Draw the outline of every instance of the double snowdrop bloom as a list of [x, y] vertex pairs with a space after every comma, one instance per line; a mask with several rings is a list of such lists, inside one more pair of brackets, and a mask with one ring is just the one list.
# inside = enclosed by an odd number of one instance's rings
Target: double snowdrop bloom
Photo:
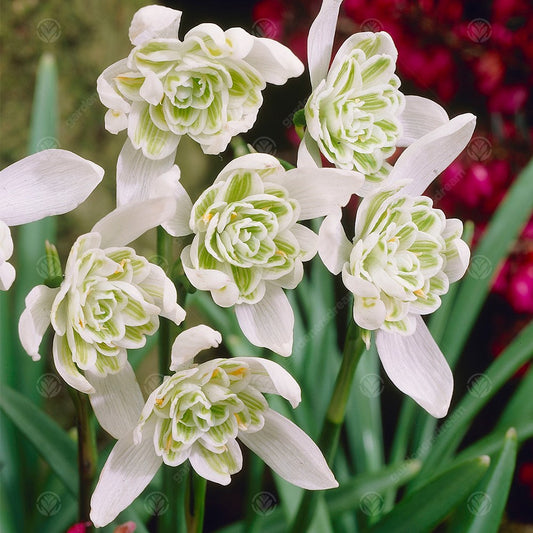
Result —
[[418, 140], [405, 150], [389, 175], [388, 184], [363, 199], [357, 211], [353, 243], [347, 240], [340, 222], [340, 212], [327, 218], [321, 228], [319, 238], [319, 253], [326, 266], [335, 274], [342, 272], [342, 279], [347, 288], [354, 296], [353, 316], [356, 323], [365, 330], [377, 330], [376, 341], [380, 358], [388, 375], [398, 388], [410, 396], [435, 417], [443, 417], [448, 409], [453, 389], [453, 377], [446, 361], [420, 316], [435, 311], [440, 305], [440, 296], [448, 291], [449, 283], [460, 279], [466, 270], [470, 255], [467, 244], [461, 240], [462, 223], [455, 219], [446, 220], [442, 211], [433, 208], [431, 199], [421, 195], [436, 176], [454, 160], [468, 143], [475, 127], [475, 116], [468, 114], [457, 117]]
[[57, 371], [69, 385], [82, 392], [89, 394], [93, 407], [101, 425], [111, 434], [117, 436], [134, 422], [121, 415], [119, 423], [107, 420], [114, 407], [114, 399], [121, 389], [133, 405], [142, 405], [143, 399], [131, 367], [127, 361], [127, 350], [144, 346], [147, 335], [152, 335], [158, 328], [160, 315], [180, 324], [186, 313], [176, 302], [176, 289], [160, 267], [149, 262], [124, 245], [172, 214], [173, 202], [160, 198], [141, 204], [136, 204], [116, 210], [100, 221], [91, 232], [78, 238], [70, 251], [61, 285], [55, 289], [42, 285], [34, 288], [26, 298], [26, 307], [19, 321], [19, 332], [22, 344], [34, 361], [40, 358], [38, 351], [42, 337], [50, 322], [54, 330], [53, 355]]
[[[345, 205], [362, 184], [363, 176], [356, 172], [333, 169], [294, 169], [286, 171], [273, 156], [255, 153], [237, 158], [224, 168], [210, 187], [193, 204], [182, 195], [176, 210], [178, 219], [169, 222], [165, 227], [173, 236], [194, 233], [194, 241], [183, 250], [181, 258], [187, 277], [194, 286], [201, 290], [209, 290], [215, 302], [222, 307], [234, 306], [242, 331], [253, 344], [266, 347], [284, 356], [291, 355], [294, 318], [292, 310], [283, 289], [296, 287], [303, 277], [303, 262], [313, 258], [317, 249], [317, 235], [297, 221], [326, 215]], [[184, 213], [190, 213], [190, 220], [185, 220]]]
[[162, 463], [172, 466], [180, 465], [187, 460], [199, 475], [211, 481], [225, 485], [230, 483], [232, 475], [242, 469], [242, 454], [237, 438], [259, 456], [278, 474], [291, 483], [310, 490], [333, 488], [338, 485], [318, 447], [300, 428], [268, 406], [264, 393], [273, 393], [285, 397], [295, 408], [300, 402], [300, 388], [294, 379], [278, 364], [261, 358], [239, 357], [228, 359], [216, 359], [197, 365], [192, 362], [198, 351], [217, 346], [221, 341], [221, 335], [207, 326], [197, 326], [180, 334], [173, 345], [171, 369], [177, 371], [167, 378], [148, 398], [136, 427], [117, 441], [104, 467], [91, 501], [91, 519], [98, 528], [108, 524], [141, 493], [154, 476]]
[[182, 135], [188, 135], [202, 146], [206, 154], [217, 154], [224, 150], [233, 136], [251, 129], [263, 100], [261, 92], [268, 83], [283, 85], [288, 78], [302, 75], [304, 66], [289, 49], [273, 40], [255, 37], [240, 28], [232, 28], [226, 31], [214, 24], [202, 24], [189, 31], [181, 42], [177, 36], [182, 12], [159, 6], [148, 6], [140, 9], [134, 16], [130, 28], [129, 35], [134, 48], [128, 57], [108, 67], [98, 79], [98, 91], [101, 101], [109, 110], [106, 115], [106, 128], [113, 134], [127, 128], [130, 142], [148, 158], [161, 159], [174, 153]]
[[405, 99], [399, 88], [401, 80], [394, 74], [397, 52], [391, 37], [385, 32], [374, 33], [364, 32], [351, 36], [341, 47], [335, 57], [326, 78], [314, 89], [305, 107], [306, 124], [311, 137], [317, 142], [321, 152], [331, 162], [340, 168], [355, 169], [365, 174], [373, 174], [381, 168], [386, 158], [393, 154], [401, 133], [400, 116], [405, 106]]
[[342, 271], [343, 281], [354, 295], [354, 320], [362, 327], [369, 330], [379, 329], [409, 335], [415, 331], [415, 314], [429, 314], [437, 309], [441, 302], [439, 296], [448, 292], [449, 283], [461, 278], [468, 264], [469, 254], [468, 246], [460, 239], [463, 228], [462, 222], [456, 219], [446, 220], [443, 211], [432, 208], [432, 199], [423, 196], [413, 197], [403, 194], [400, 185], [395, 188], [384, 188], [365, 198], [358, 208], [353, 249]]
[[395, 74], [397, 51], [390, 35], [385, 32], [364, 32], [355, 34], [348, 38], [340, 48], [329, 67], [339, 8], [342, 0], [324, 0], [321, 9], [310, 30], [308, 41], [308, 58], [312, 92], [304, 108], [307, 129], [299, 153], [299, 166], [320, 165], [320, 153], [338, 168], [358, 170], [366, 176], [365, 187], [358, 193], [365, 196], [387, 178], [391, 168], [385, 160], [393, 154], [396, 148], [405, 146], [448, 121], [448, 116], [443, 108], [430, 100], [415, 96], [404, 96], [400, 90], [400, 80]]
[[4, 169], [0, 173], [0, 291], [9, 289], [15, 278], [15, 270], [11, 264], [7, 262], [13, 253], [13, 243], [9, 227], [39, 220], [48, 216], [61, 214], [71, 211], [86, 199], [102, 179], [104, 172], [102, 168], [68, 151], [55, 149], [43, 151], [25, 158]]

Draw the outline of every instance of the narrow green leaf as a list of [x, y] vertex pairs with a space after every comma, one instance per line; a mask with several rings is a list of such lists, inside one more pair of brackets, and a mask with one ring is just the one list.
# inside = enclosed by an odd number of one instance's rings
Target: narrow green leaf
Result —
[[3, 533], [16, 533], [17, 530], [11, 506], [8, 500], [8, 491], [4, 481], [1, 477], [0, 479], [0, 531]]
[[391, 512], [387, 514], [376, 524], [368, 530], [372, 533], [406, 533], [430, 531], [443, 520], [456, 505], [467, 497], [487, 470], [490, 460], [486, 455], [473, 460], [455, 464], [449, 469], [438, 476], [433, 478], [414, 492], [408, 495], [395, 506]]
[[384, 386], [384, 382], [380, 374], [380, 362], [374, 342], [369, 350], [365, 353], [358, 364], [347, 409], [346, 419], [345, 423], [349, 441], [352, 459], [355, 463], [357, 473], [374, 472], [378, 471], [383, 467], [384, 457], [380, 399]]
[[[395, 466], [388, 466], [377, 472], [360, 475], [340, 484], [339, 488], [325, 492], [325, 500], [331, 516], [336, 516], [347, 511], [351, 511], [364, 504], [363, 500], [366, 495], [375, 493], [382, 494], [391, 486], [400, 487], [415, 476], [420, 471], [420, 462], [416, 460], [410, 460]], [[288, 529], [282, 509], [275, 509], [272, 513], [259, 520], [262, 533], [283, 533]], [[243, 523], [239, 522], [223, 529], [218, 533], [239, 533], [243, 531]]]
[[528, 372], [522, 379], [510, 400], [508, 401], [502, 414], [497, 424], [497, 428], [502, 429], [514, 426], [522, 420], [533, 420], [533, 403], [531, 400], [533, 397], [533, 366], [531, 366]]
[[[506, 429], [498, 429], [482, 439], [476, 442], [457, 455], [456, 460], [468, 460], [483, 454], [492, 456], [500, 451], [505, 437]], [[518, 422], [515, 427], [517, 434], [517, 442], [520, 444], [529, 439], [533, 438], [533, 419], [525, 419]]]
[[487, 473], [476, 488], [474, 492], [458, 510], [449, 529], [450, 533], [498, 533], [510, 488], [516, 463], [517, 447], [517, 433], [513, 427], [507, 431], [501, 452], [493, 461]]
[[533, 159], [523, 170], [508, 191], [506, 196], [495, 213], [490, 224], [475, 250], [472, 254], [471, 265], [459, 289], [452, 314], [447, 325], [446, 333], [441, 344], [441, 348], [453, 369], [457, 361], [489, 291], [493, 280], [497, 273], [499, 265], [507, 256], [525, 224], [533, 211]]
[[440, 429], [438, 434], [425, 461], [421, 472], [415, 481], [414, 487], [419, 486], [427, 476], [437, 469], [443, 460], [451, 455], [457, 448], [469, 427], [472, 420], [488, 401], [511, 376], [526, 362], [533, 356], [533, 321], [524, 328], [508, 347], [504, 351], [489, 367], [483, 375], [483, 382], [489, 385], [483, 394], [473, 394], [469, 391], [462, 399]]
[[0, 399], [0, 407], [22, 433], [35, 447], [37, 451], [50, 467], [64, 483], [73, 495], [77, 495], [78, 487], [77, 456], [76, 445], [68, 436], [49, 416], [44, 413], [22, 394], [4, 385]]

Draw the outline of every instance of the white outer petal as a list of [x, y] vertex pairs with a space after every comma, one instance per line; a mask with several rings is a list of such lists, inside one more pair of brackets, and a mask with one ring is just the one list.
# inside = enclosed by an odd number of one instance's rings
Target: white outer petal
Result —
[[318, 247], [319, 256], [326, 267], [330, 272], [336, 275], [340, 273], [344, 265], [349, 259], [353, 245], [347, 238], [341, 222], [342, 212], [340, 209], [338, 211], [331, 214], [326, 217], [321, 225], [319, 232]]
[[308, 130], [306, 130], [303, 138], [300, 143], [298, 150], [297, 163], [297, 167], [300, 168], [306, 167], [313, 168], [322, 167], [322, 162], [319, 148], [317, 143], [311, 136]]
[[182, 12], [166, 7], [154, 5], [150, 5], [139, 9], [134, 15], [129, 30], [129, 37], [132, 44], [138, 46], [151, 39], [167, 37], [177, 39]]
[[401, 181], [408, 179], [413, 180], [403, 188], [403, 193], [415, 196], [421, 195], [438, 175], [451, 164], [467, 145], [473, 133], [477, 117], [469, 113], [458, 116], [424, 136], [409, 146], [399, 157], [387, 179], [387, 186], [392, 186]]
[[318, 235], [314, 231], [298, 223], [290, 228], [291, 233], [297, 238], [301, 251], [305, 253], [300, 257], [303, 262], [311, 260], [316, 255], [318, 248]]
[[142, 429], [142, 441], [137, 445], [133, 443], [132, 433], [127, 434], [118, 441], [111, 452], [103, 468], [97, 485], [92, 496], [90, 518], [96, 527], [102, 527], [110, 523], [118, 514], [132, 503], [141, 493], [153, 478], [162, 463], [162, 458], [156, 455], [153, 440], [153, 436], [155, 429], [155, 420], [149, 420]]
[[8, 262], [0, 263], [0, 290], [5, 291], [9, 289], [15, 280], [16, 274], [14, 267]]
[[186, 364], [193, 360], [198, 353], [204, 350], [218, 347], [222, 340], [221, 334], [217, 331], [205, 325], [198, 325], [184, 331], [177, 336], [172, 346], [170, 370], [175, 371], [182, 365]]
[[272, 361], [258, 357], [236, 357], [231, 361], [241, 361], [247, 364], [251, 368], [253, 375], [250, 383], [261, 392], [277, 394], [288, 400], [293, 408], [297, 407], [301, 401], [301, 390], [296, 380], [280, 365]]
[[51, 311], [54, 300], [60, 289], [56, 288], [52, 289], [44, 285], [40, 285], [33, 288], [27, 296], [25, 300], [25, 308], [19, 320], [18, 330], [21, 343], [26, 352], [36, 361], [40, 359], [39, 348], [43, 337], [50, 323]]
[[167, 172], [173, 167], [176, 151], [164, 158], [155, 160], [146, 158], [140, 149], [136, 151], [128, 137], [119, 155], [117, 163], [117, 206], [119, 207], [125, 204], [134, 203], [145, 200], [152, 196], [152, 188], [156, 179]]
[[133, 241], [149, 230], [167, 221], [173, 217], [175, 212], [176, 206], [173, 198], [165, 198], [159, 197], [135, 203], [124, 205], [115, 209], [99, 221], [95, 225], [91, 231], [99, 233], [102, 237], [101, 247], [104, 248], [118, 246], [124, 246]]
[[174, 216], [167, 222], [161, 225], [171, 236], [185, 236], [192, 233], [189, 224], [193, 204], [187, 192], [180, 182], [180, 170], [175, 164], [171, 169], [154, 180], [151, 192], [152, 197], [173, 197], [176, 205]]
[[402, 113], [399, 117], [402, 125], [402, 134], [400, 138], [397, 142], [397, 146], [402, 147], [408, 146], [420, 138], [437, 128], [449, 122], [449, 117], [444, 108], [435, 102], [429, 99], [413, 95], [405, 96], [405, 107]]
[[352, 195], [357, 193], [364, 182], [364, 176], [358, 172], [329, 168], [306, 168], [291, 169], [274, 180], [288, 190], [289, 196], [299, 202], [301, 209], [299, 220], [305, 220], [315, 218], [336, 212], [338, 208], [345, 206], [349, 201]]
[[339, 10], [342, 0], [323, 0], [321, 8], [309, 31], [308, 42], [308, 60], [312, 90], [316, 87], [320, 81], [326, 77], [330, 63], [333, 43]]
[[420, 316], [415, 316], [416, 328], [414, 334], [409, 336], [388, 333], [381, 330], [377, 332], [376, 341], [379, 356], [386, 372], [393, 383], [403, 392], [412, 398], [434, 417], [441, 418], [447, 415], [453, 391], [453, 375], [445, 358]]
[[253, 42], [253, 46], [249, 54], [245, 57], [245, 61], [257, 69], [266, 82], [278, 85], [282, 85], [290, 78], [300, 76], [304, 71], [304, 65], [289, 48], [274, 40], [265, 38], [259, 38], [255, 37]]
[[292, 422], [275, 411], [269, 409], [264, 413], [265, 423], [261, 430], [253, 433], [239, 432], [238, 438], [249, 448], [253, 451], [282, 478], [297, 486], [310, 490], [319, 490], [337, 487], [338, 485], [319, 448], [306, 433]]
[[108, 373], [104, 378], [90, 371], [85, 372], [86, 378], [96, 391], [89, 396], [92, 407], [101, 426], [117, 440], [132, 431], [138, 423], [144, 404], [142, 393], [131, 365], [127, 362], [116, 374]]
[[52, 149], [42, 151], [25, 158], [0, 171], [0, 218], [9, 226], [22, 224], [41, 219], [48, 216], [62, 214], [72, 210], [87, 198], [103, 178], [104, 170], [94, 163], [66, 150]]
[[293, 342], [294, 316], [293, 311], [287, 297], [281, 288], [272, 284], [267, 284], [266, 291], [263, 299], [253, 305], [245, 304], [239, 304], [235, 305], [236, 316], [242, 331], [251, 343], [257, 346], [265, 347], [285, 357], [291, 355]]

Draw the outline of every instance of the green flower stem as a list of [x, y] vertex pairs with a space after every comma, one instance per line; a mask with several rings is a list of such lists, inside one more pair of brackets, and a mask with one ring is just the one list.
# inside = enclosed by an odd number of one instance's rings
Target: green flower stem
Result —
[[254, 454], [250, 455], [248, 469], [248, 474], [246, 507], [245, 524], [245, 531], [248, 533], [257, 533], [261, 528], [258, 520], [259, 516], [257, 512], [254, 509], [253, 501], [257, 494], [261, 492], [262, 488], [262, 482], [265, 468], [265, 464], [259, 457]]
[[[349, 325], [344, 346], [342, 363], [338, 373], [333, 393], [329, 405], [319, 440], [319, 446], [331, 468], [337, 450], [341, 429], [343, 424], [347, 405], [356, 368], [365, 350], [365, 345], [361, 337], [359, 328], [350, 317]], [[291, 533], [298, 533], [307, 529], [313, 518], [321, 491], [305, 491], [291, 528]]]
[[207, 480], [194, 472], [192, 472], [192, 491], [190, 495], [188, 508], [190, 509], [190, 514], [188, 515], [187, 528], [188, 533], [202, 533], [205, 513], [205, 498], [206, 494]]
[[90, 505], [90, 501], [96, 469], [97, 459], [96, 444], [94, 426], [90, 424], [89, 412], [90, 414], [89, 400], [87, 395], [73, 389], [69, 389], [75, 407], [77, 418], [78, 444], [79, 497], [79, 522], [89, 522]]

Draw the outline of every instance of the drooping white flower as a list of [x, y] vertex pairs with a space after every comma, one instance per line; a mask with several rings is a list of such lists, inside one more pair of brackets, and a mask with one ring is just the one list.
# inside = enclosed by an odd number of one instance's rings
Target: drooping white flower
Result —
[[448, 121], [448, 116], [442, 107], [428, 99], [412, 96], [404, 96], [400, 90], [400, 80], [395, 74], [397, 51], [390, 35], [385, 32], [363, 32], [352, 35], [342, 45], [329, 65], [340, 0], [324, 0], [321, 9], [310, 30], [308, 41], [308, 59], [311, 78], [312, 92], [305, 107], [306, 135], [300, 147], [299, 165], [320, 164], [319, 152], [338, 168], [353, 169], [363, 173], [368, 177], [361, 195], [367, 194], [386, 178], [389, 169], [385, 159], [393, 154], [396, 148], [405, 146]]
[[72, 210], [85, 200], [102, 179], [104, 172], [101, 167], [68, 151], [56, 149], [42, 151], [27, 157], [0, 171], [0, 291], [9, 289], [15, 278], [15, 269], [7, 261], [13, 253], [13, 244], [9, 227], [39, 220], [48, 216], [62, 214]]
[[284, 84], [288, 78], [302, 75], [304, 66], [289, 49], [274, 40], [254, 37], [239, 27], [224, 31], [215, 24], [202, 24], [190, 30], [181, 42], [177, 35], [182, 12], [159, 6], [142, 7], [134, 16], [130, 28], [130, 39], [134, 47], [128, 58], [121, 60], [107, 68], [98, 79], [98, 91], [101, 101], [109, 110], [106, 115], [106, 128], [114, 134], [126, 128], [132, 145], [148, 158], [161, 159], [174, 153], [182, 135], [188, 135], [202, 146], [206, 154], [217, 154], [224, 150], [233, 136], [251, 129], [262, 101], [262, 92], [267, 83]]
[[196, 288], [210, 291], [215, 302], [222, 307], [235, 306], [236, 314], [243, 332], [253, 344], [266, 347], [284, 356], [291, 355], [294, 315], [283, 289], [296, 287], [303, 277], [303, 262], [312, 258], [316, 253], [317, 235], [297, 221], [326, 215], [345, 205], [361, 185], [363, 178], [359, 173], [334, 169], [294, 169], [286, 171], [274, 157], [264, 154], [254, 153], [237, 158], [222, 170], [211, 187], [206, 190], [194, 204], [184, 196], [177, 200], [176, 218], [164, 226], [173, 236], [194, 233], [193, 243], [184, 249], [181, 258], [187, 277]]
[[54, 330], [53, 355], [57, 371], [69, 385], [84, 393], [88, 393], [99, 422], [108, 432], [118, 437], [133, 423], [124, 412], [117, 422], [111, 419], [118, 395], [125, 394], [132, 405], [143, 405], [142, 394], [127, 359], [127, 350], [144, 346], [147, 335], [152, 335], [158, 328], [160, 315], [180, 324], [186, 313], [176, 302], [176, 289], [160, 267], [149, 262], [132, 249], [124, 245], [172, 215], [175, 207], [171, 199], [157, 198], [146, 202], [117, 209], [99, 222], [91, 232], [78, 238], [70, 251], [61, 285], [55, 289], [40, 284], [30, 292], [26, 299], [26, 307], [19, 321], [19, 333], [22, 344], [34, 361], [40, 358], [38, 350], [43, 336], [50, 322]]
[[230, 483], [232, 475], [242, 469], [242, 454], [237, 439], [247, 446], [266, 462], [276, 473], [293, 484], [311, 490], [332, 488], [338, 485], [318, 447], [304, 432], [289, 420], [270, 408], [263, 393], [279, 394], [296, 407], [300, 401], [300, 389], [296, 381], [279, 365], [271, 361], [255, 357], [238, 357], [230, 359], [216, 359], [197, 365], [192, 360], [200, 350], [218, 346], [221, 341], [221, 335], [207, 326], [197, 326], [180, 334], [173, 345], [171, 370], [177, 371], [155, 389], [146, 401], [137, 427], [121, 438], [114, 447], [103, 469], [91, 500], [91, 519], [98, 528], [108, 524], [141, 493], [154, 476], [162, 463], [172, 466], [180, 465], [187, 460], [199, 475], [211, 481], [225, 485]]
[[330, 271], [336, 274], [342, 271], [343, 282], [354, 297], [353, 317], [356, 323], [366, 330], [377, 330], [376, 340], [379, 354], [386, 371], [393, 382], [434, 416], [441, 417], [447, 413], [453, 389], [453, 378], [445, 358], [432, 338], [420, 316], [436, 310], [440, 305], [440, 296], [448, 291], [449, 283], [460, 279], [466, 270], [470, 254], [467, 244], [461, 240], [462, 223], [455, 219], [446, 220], [443, 212], [432, 207], [432, 200], [421, 195], [434, 178], [455, 159], [468, 143], [475, 127], [475, 116], [468, 114], [457, 117], [423, 137], [408, 147], [400, 157], [389, 175], [388, 184], [363, 199], [356, 214], [354, 242], [348, 241], [340, 222], [340, 212], [329, 216], [322, 226], [319, 235], [319, 254]]

